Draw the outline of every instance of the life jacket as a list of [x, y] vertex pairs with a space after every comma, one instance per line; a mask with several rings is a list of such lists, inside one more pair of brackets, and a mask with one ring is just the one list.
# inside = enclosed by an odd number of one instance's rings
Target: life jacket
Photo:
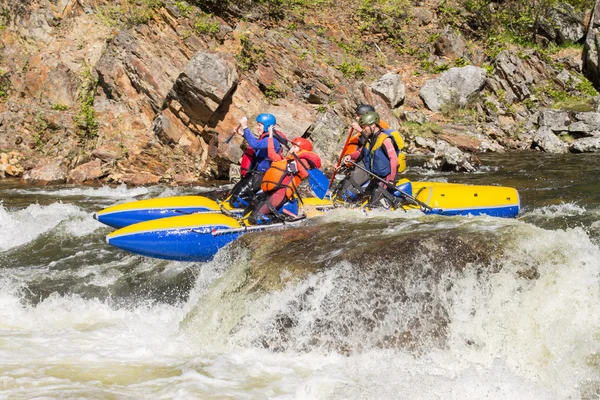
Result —
[[[256, 169], [257, 165], [268, 156], [262, 157], [259, 155], [266, 154], [266, 150], [259, 152], [262, 154], [258, 155], [256, 151], [250, 147], [247, 147], [240, 161], [241, 173], [242, 177], [246, 176], [248, 171]], [[287, 143], [288, 139], [281, 131], [274, 130], [274, 137], [281, 143]], [[268, 133], [263, 133], [257, 140], [262, 140], [268, 136]], [[280, 146], [279, 154], [283, 152], [282, 146]]]
[[401, 152], [404, 146], [404, 140], [398, 131], [388, 129], [380, 131], [375, 141], [369, 140], [363, 148], [363, 153], [366, 167], [376, 175], [381, 177], [389, 175], [390, 171], [390, 163], [383, 143], [385, 139], [390, 138], [396, 152], [398, 164], [397, 173], [403, 172], [406, 168], [406, 162], [404, 153]]
[[286, 158], [282, 160], [272, 162], [270, 168], [265, 172], [261, 186], [261, 188], [265, 193], [277, 190], [286, 186], [286, 197], [291, 198], [303, 178], [296, 172], [292, 172], [289, 166], [289, 162], [302, 162], [305, 169], [309, 169], [320, 168], [321, 164], [321, 160], [317, 154], [311, 151], [300, 150], [296, 153], [296, 157], [290, 155]]

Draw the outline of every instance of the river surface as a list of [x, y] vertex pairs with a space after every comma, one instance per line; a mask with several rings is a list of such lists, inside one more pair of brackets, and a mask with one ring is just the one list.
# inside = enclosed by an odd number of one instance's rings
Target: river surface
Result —
[[[92, 219], [92, 212], [117, 203], [153, 197], [210, 192], [211, 188], [34, 186], [0, 180], [0, 398], [13, 399], [591, 399], [600, 397], [600, 155], [509, 154], [482, 157], [483, 169], [473, 174], [441, 173], [422, 170], [413, 159], [407, 176], [412, 179], [512, 186], [520, 191], [522, 210], [517, 220], [482, 217], [429, 217], [417, 212], [336, 210], [289, 231], [254, 233], [222, 249], [211, 263], [189, 263], [163, 261], [133, 255], [108, 246], [103, 239], [111, 230]], [[251, 283], [253, 273], [262, 269], [265, 279]], [[303, 265], [309, 269], [294, 276]]]

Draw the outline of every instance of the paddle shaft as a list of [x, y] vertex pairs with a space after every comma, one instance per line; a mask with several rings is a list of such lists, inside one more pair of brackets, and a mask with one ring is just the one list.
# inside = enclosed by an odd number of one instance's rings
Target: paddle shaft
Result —
[[224, 143], [227, 144], [233, 139], [238, 132], [238, 131], [241, 126], [241, 124], [235, 129], [234, 130], [233, 134], [229, 137], [228, 137]]
[[352, 161], [348, 162], [381, 182], [385, 184], [391, 189], [395, 190], [401, 193], [405, 197], [424, 208], [434, 212], [434, 209], [425, 203], [411, 196], [402, 190], [398, 189], [398, 187], [391, 183], [376, 175], [370, 171], [358, 164]]
[[330, 189], [332, 185], [335, 178], [336, 172], [338, 169], [343, 159], [345, 151], [346, 151], [347, 147], [352, 136], [353, 131], [354, 131], [353, 127], [350, 127], [349, 131], [347, 136], [341, 153], [335, 167], [331, 178], [329, 182], [328, 189]]

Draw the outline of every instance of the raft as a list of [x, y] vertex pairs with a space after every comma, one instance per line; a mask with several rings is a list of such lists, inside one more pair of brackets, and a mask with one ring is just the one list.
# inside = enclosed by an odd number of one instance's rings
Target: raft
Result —
[[[108, 244], [133, 253], [156, 258], [184, 261], [207, 261], [213, 258], [219, 249], [247, 232], [271, 229], [277, 229], [294, 224], [338, 206], [335, 202], [328, 199], [304, 198], [301, 210], [297, 201], [286, 204], [286, 215], [297, 215], [284, 222], [277, 222], [267, 225], [245, 226], [238, 213], [242, 210], [226, 208], [215, 201], [199, 196], [183, 196], [139, 201], [110, 207], [95, 214], [96, 219], [112, 226], [124, 226], [105, 237]], [[493, 186], [481, 186], [431, 182], [411, 182], [404, 179], [397, 187], [396, 196], [405, 198], [406, 202], [402, 206], [405, 210], [420, 209], [426, 214], [450, 216], [467, 215], [479, 216], [484, 215], [509, 218], [516, 217], [520, 210], [520, 198], [516, 189], [507, 187]]]

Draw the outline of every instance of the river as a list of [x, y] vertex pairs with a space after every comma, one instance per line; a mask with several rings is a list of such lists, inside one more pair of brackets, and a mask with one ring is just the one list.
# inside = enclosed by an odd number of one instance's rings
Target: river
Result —
[[208, 192], [211, 188], [48, 186], [27, 186], [10, 180], [0, 182], [0, 398], [15, 399], [489, 399], [591, 399], [600, 397], [600, 155], [507, 154], [482, 156], [483, 169], [471, 174], [430, 172], [419, 168], [419, 160], [411, 160], [408, 176], [412, 179], [512, 186], [520, 191], [522, 210], [518, 219], [425, 216], [418, 212], [366, 212], [339, 209], [290, 230], [249, 234], [221, 250], [212, 262], [203, 263], [172, 262], [139, 257], [108, 246], [103, 237], [112, 230], [94, 220], [91, 213], [109, 205], [144, 198]]

